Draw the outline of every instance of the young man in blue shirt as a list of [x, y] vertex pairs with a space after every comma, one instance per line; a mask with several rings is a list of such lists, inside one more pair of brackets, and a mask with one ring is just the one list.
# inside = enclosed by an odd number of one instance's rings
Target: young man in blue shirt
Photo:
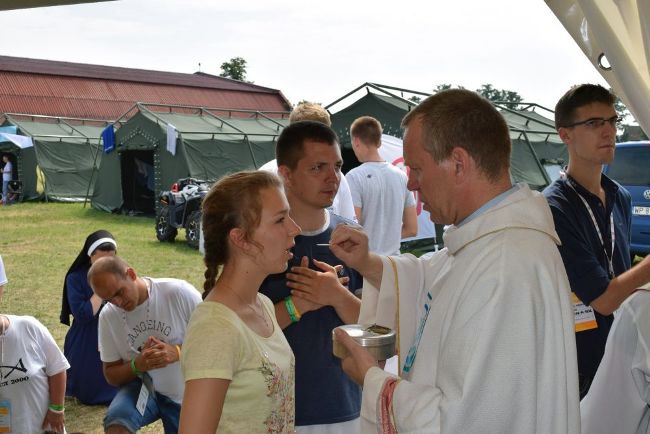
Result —
[[613, 313], [632, 292], [650, 280], [650, 256], [631, 270], [630, 249], [631, 200], [629, 193], [616, 182], [602, 174], [602, 167], [614, 159], [617, 116], [614, 106], [615, 96], [601, 85], [583, 84], [572, 88], [562, 96], [555, 108], [555, 124], [561, 139], [568, 148], [569, 162], [565, 173], [544, 191], [552, 211], [556, 230], [562, 242], [559, 249], [563, 259], [573, 294], [580, 391], [580, 398], [586, 395], [603, 355], [608, 334], [613, 321]]
[[[294, 257], [285, 273], [269, 276], [259, 290], [274, 302], [277, 320], [294, 352], [296, 363], [296, 426], [298, 434], [335, 433], [358, 433], [361, 390], [342, 371], [340, 361], [332, 353], [332, 329], [342, 324], [357, 323], [361, 301], [353, 293], [363, 282], [357, 272], [346, 267], [333, 255], [328, 247], [331, 233], [338, 224], [351, 222], [328, 211], [337, 192], [341, 175], [342, 160], [337, 137], [333, 130], [320, 122], [300, 121], [287, 126], [278, 138], [276, 153], [279, 174], [283, 180], [292, 218], [301, 228], [301, 234], [295, 238]], [[346, 288], [340, 281], [341, 277], [350, 278]]]

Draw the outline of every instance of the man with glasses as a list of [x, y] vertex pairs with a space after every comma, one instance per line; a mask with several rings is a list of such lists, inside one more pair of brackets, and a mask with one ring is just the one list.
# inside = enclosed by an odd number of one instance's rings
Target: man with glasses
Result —
[[561, 139], [568, 148], [569, 162], [565, 172], [544, 191], [552, 211], [556, 230], [562, 242], [559, 249], [564, 262], [571, 287], [574, 306], [580, 392], [581, 399], [587, 393], [603, 355], [608, 334], [614, 319], [613, 313], [630, 294], [650, 280], [650, 256], [632, 270], [630, 254], [631, 196], [625, 189], [602, 173], [602, 167], [613, 160], [615, 152], [616, 126], [619, 119], [614, 106], [616, 96], [600, 85], [584, 84], [572, 88], [561, 97], [555, 108], [555, 124]]
[[114, 256], [101, 258], [92, 265], [88, 273], [88, 280], [95, 294], [108, 303], [100, 313], [98, 336], [99, 350], [107, 382], [120, 388], [106, 412], [104, 423], [105, 433], [134, 433], [144, 426], [162, 418], [165, 434], [178, 432], [180, 406], [184, 391], [184, 383], [179, 361], [187, 324], [194, 309], [201, 301], [201, 294], [189, 283], [182, 280], [141, 277], [121, 258]]

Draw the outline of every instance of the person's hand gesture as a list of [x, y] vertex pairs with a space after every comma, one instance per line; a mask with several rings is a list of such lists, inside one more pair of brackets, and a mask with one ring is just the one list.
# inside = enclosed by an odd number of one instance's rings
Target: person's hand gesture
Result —
[[162, 341], [154, 336], [150, 336], [147, 340], [140, 356], [146, 372], [147, 371], [163, 368], [174, 362], [178, 361], [178, 352], [176, 347]]
[[321, 306], [337, 306], [347, 300], [347, 295], [348, 289], [341, 283], [341, 279], [338, 274], [338, 269], [324, 262], [312, 259], [314, 265], [323, 271], [314, 270], [307, 267], [309, 258], [303, 257], [301, 260], [301, 266], [297, 266], [291, 267], [291, 271], [287, 273], [287, 286], [292, 289], [292, 296], [305, 300], [313, 304]]
[[359, 227], [343, 224], [339, 224], [331, 234], [329, 247], [333, 254], [343, 261], [347, 266], [360, 271], [367, 262], [369, 255], [368, 238], [365, 232]]

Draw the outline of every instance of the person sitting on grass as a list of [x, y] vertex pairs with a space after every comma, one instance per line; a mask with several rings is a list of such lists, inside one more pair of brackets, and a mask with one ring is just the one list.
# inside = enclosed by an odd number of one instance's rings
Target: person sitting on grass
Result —
[[[66, 371], [70, 366], [47, 328], [32, 316], [19, 316], [0, 313], [0, 432], [19, 433], [64, 433], [64, 405], [66, 378]], [[0, 256], [0, 302], [2, 298], [3, 288], [7, 281]]]
[[64, 353], [71, 366], [67, 374], [66, 396], [75, 397], [84, 404], [90, 405], [110, 403], [118, 390], [107, 383], [104, 376], [98, 348], [98, 330], [99, 314], [103, 305], [101, 298], [95, 295], [87, 280], [87, 274], [90, 266], [100, 258], [106, 256], [115, 256], [117, 245], [111, 233], [105, 230], [98, 230], [89, 235], [86, 239], [84, 245], [66, 275], [64, 282], [60, 320], [62, 324], [70, 325], [70, 314], [74, 319], [66, 335], [64, 345]]
[[139, 277], [133, 268], [116, 255], [98, 259], [91, 267], [88, 273], [88, 280], [96, 295], [108, 303], [100, 313], [98, 343], [106, 381], [120, 388], [108, 409], [104, 421], [105, 433], [134, 433], [144, 426], [162, 418], [165, 433], [176, 433], [184, 387], [179, 360], [187, 324], [194, 309], [201, 300], [201, 296], [191, 284], [183, 280]]

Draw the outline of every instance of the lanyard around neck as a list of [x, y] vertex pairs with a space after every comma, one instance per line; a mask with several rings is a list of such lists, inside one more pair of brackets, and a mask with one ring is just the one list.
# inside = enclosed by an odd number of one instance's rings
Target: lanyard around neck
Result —
[[[126, 333], [127, 346], [131, 352], [137, 355], [141, 352], [139, 348], [134, 348], [130, 339], [129, 340], [129, 336], [132, 330], [130, 328], [128, 324], [126, 314], [128, 313], [122, 309], [122, 317], [124, 329]], [[148, 325], [150, 311], [151, 289], [151, 281], [146, 278], [142, 278], [145, 282], [147, 289], [148, 296], [147, 298], [146, 311], [145, 322], [145, 329]]]
[[573, 184], [574, 181], [565, 175], [567, 183], [578, 196], [587, 210], [591, 218], [594, 227], [597, 233], [600, 242], [608, 262], [608, 270], [611, 278], [614, 278], [613, 260], [613, 256], [615, 245], [615, 234], [613, 218], [613, 210], [609, 215], [610, 223], [611, 245], [611, 256], [608, 252], [605, 245], [605, 242], [592, 209], [584, 197], [576, 189]]

